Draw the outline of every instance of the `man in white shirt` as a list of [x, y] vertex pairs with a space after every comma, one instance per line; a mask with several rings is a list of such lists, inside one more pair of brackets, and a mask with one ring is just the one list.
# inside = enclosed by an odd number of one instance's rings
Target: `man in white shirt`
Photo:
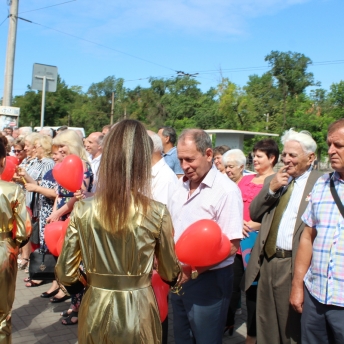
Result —
[[167, 205], [168, 201], [174, 193], [176, 184], [178, 180], [177, 176], [167, 164], [162, 156], [163, 148], [162, 142], [160, 136], [152, 131], [148, 130], [147, 133], [151, 138], [153, 142], [152, 165], [152, 195], [153, 199]]
[[201, 219], [210, 219], [218, 223], [223, 233], [232, 241], [231, 249], [227, 257], [216, 265], [205, 267], [196, 267], [193, 271], [189, 265], [183, 265], [182, 288], [180, 294], [172, 294], [171, 298], [173, 307], [174, 337], [176, 344], [195, 343], [199, 344], [222, 343], [222, 337], [225, 326], [226, 317], [232, 290], [233, 276], [232, 264], [242, 235], [243, 219], [243, 203], [240, 190], [227, 176], [219, 172], [212, 163], [213, 157], [212, 144], [209, 135], [202, 130], [196, 129], [189, 129], [183, 131], [179, 138], [177, 148], [178, 157], [185, 176], [178, 180], [176, 190], [169, 202], [169, 206], [175, 231], [176, 243], [188, 226]]
[[93, 192], [95, 192], [98, 172], [99, 167], [102, 153], [102, 144], [104, 136], [101, 132], [92, 132], [86, 139], [85, 143], [85, 147], [86, 151], [90, 154], [89, 159], [94, 176], [92, 191]]
[[[159, 135], [153, 132], [154, 131], [147, 130], [148, 134], [152, 140], [153, 144], [152, 161], [152, 198], [156, 201], [158, 201], [166, 205], [168, 204], [168, 201], [172, 196], [175, 190], [178, 179], [176, 175], [168, 165], [162, 155], [163, 149], [162, 141]], [[162, 343], [164, 344], [168, 343], [168, 315], [162, 324]]]

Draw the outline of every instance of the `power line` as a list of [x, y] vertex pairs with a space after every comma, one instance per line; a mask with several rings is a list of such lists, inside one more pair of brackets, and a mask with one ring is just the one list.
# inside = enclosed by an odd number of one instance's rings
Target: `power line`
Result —
[[[207, 74], [211, 74], [214, 72], [220, 72], [218, 71], [225, 72], [238, 72], [245, 71], [258, 70], [262, 70], [270, 68], [269, 66], [258, 66], [254, 67], [244, 67], [228, 68], [222, 69], [224, 68], [218, 69], [207, 70], [201, 71], [195, 71], [192, 73]], [[336, 64], [343, 64], [344, 60], [331, 60], [329, 61], [324, 61], [314, 62], [308, 67], [317, 66]]]
[[74, 2], [77, 0], [69, 0], [71, 1], [67, 1], [60, 3], [48, 6], [36, 9], [26, 11], [22, 12], [19, 12], [20, 14], [25, 13], [36, 11], [44, 9], [53, 7], [61, 5], [72, 2]]
[[[103, 47], [124, 55], [129, 56], [136, 59], [152, 64], [160, 67], [174, 71], [177, 71], [174, 69], [155, 62], [150, 61], [146, 59], [121, 51], [105, 45], [100, 43], [95, 42], [69, 33], [43, 25], [32, 21], [26, 20], [24, 20], [33, 24], [52, 30], [71, 37], [90, 43], [98, 46]], [[21, 19], [23, 18], [18, 18]]]
[[8, 19], [9, 15], [7, 15], [5, 19], [1, 22], [0, 26]]

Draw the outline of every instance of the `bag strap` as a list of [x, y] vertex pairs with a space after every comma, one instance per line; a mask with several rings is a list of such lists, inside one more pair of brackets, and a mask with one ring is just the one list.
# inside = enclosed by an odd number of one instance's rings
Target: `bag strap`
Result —
[[339, 197], [336, 189], [335, 188], [333, 178], [332, 178], [334, 173], [333, 172], [329, 174], [330, 178], [330, 190], [333, 198], [340, 212], [344, 219], [344, 207]]

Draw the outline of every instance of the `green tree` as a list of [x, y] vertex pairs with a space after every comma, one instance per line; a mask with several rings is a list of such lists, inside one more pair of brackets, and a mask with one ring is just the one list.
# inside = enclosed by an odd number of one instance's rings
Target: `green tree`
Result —
[[[57, 81], [57, 88], [56, 92], [46, 92], [44, 124], [46, 126], [58, 126], [64, 124], [68, 124], [68, 120], [71, 110], [76, 99], [80, 95], [74, 90], [69, 88], [59, 75]], [[39, 126], [40, 124], [42, 93], [41, 91], [33, 91], [29, 85], [27, 90], [23, 96], [16, 96], [13, 101], [13, 106], [21, 107], [20, 124], [22, 126]]]
[[283, 122], [282, 129], [286, 128], [287, 120], [287, 115], [291, 113], [291, 111], [295, 110], [295, 104], [289, 110], [287, 107], [287, 101], [296, 98], [304, 92], [307, 87], [312, 86], [318, 86], [319, 84], [314, 81], [313, 73], [307, 72], [307, 68], [312, 63], [311, 59], [302, 54], [290, 51], [288, 52], [271, 51], [265, 58], [271, 68], [270, 73], [276, 79], [278, 88], [281, 94], [282, 102], [282, 106]]

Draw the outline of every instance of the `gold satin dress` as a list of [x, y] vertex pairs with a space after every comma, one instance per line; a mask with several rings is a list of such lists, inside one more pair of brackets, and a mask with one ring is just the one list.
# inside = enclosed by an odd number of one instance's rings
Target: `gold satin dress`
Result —
[[[31, 233], [31, 221], [27, 212], [25, 202], [25, 195], [18, 185], [0, 180], [0, 344], [11, 344], [11, 311], [15, 295], [15, 291], [17, 271], [17, 259], [19, 246], [22, 242], [26, 241]], [[16, 224], [16, 230], [13, 230], [13, 224], [14, 220]]]
[[61, 254], [56, 265], [56, 274], [59, 282], [67, 287], [84, 280], [79, 270], [79, 265], [82, 259], [87, 277], [87, 288], [79, 310], [78, 323], [78, 339], [80, 344], [108, 344], [112, 343], [121, 344], [130, 344], [143, 343], [148, 344], [161, 343], [161, 324], [157, 305], [151, 282], [154, 255], [158, 262], [158, 271], [163, 280], [172, 281], [177, 278], [181, 268], [174, 251], [173, 228], [171, 218], [165, 205], [151, 200], [151, 208], [145, 218], [140, 210], [132, 206], [130, 212], [131, 223], [126, 230], [111, 232], [102, 227], [98, 220], [99, 214], [93, 197], [75, 204]]

